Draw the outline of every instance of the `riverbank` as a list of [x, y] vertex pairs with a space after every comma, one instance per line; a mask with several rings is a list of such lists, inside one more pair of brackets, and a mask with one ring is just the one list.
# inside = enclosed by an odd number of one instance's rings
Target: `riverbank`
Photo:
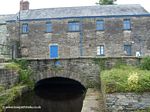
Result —
[[104, 101], [106, 105], [106, 108], [108, 112], [132, 112], [138, 111], [138, 112], [142, 111], [143, 112], [149, 112], [150, 104], [150, 57], [146, 57], [148, 58], [143, 59], [141, 64], [137, 66], [125, 65], [127, 64], [120, 63], [111, 69], [102, 71], [100, 77], [101, 78], [102, 92], [104, 97]]
[[2, 111], [4, 110], [6, 105], [10, 103], [15, 99], [18, 97], [19, 97], [25, 92], [29, 89], [28, 88], [26, 85], [17, 85], [9, 89], [1, 89], [0, 94], [0, 112], [4, 112]]

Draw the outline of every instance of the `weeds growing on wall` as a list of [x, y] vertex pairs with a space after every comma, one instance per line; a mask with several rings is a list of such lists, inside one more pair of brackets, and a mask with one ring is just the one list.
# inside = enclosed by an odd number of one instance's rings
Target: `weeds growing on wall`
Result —
[[14, 70], [18, 72], [19, 76], [19, 83], [25, 85], [30, 86], [28, 87], [32, 89], [34, 85], [34, 82], [32, 78], [32, 72], [33, 74], [31, 67], [30, 69], [28, 61], [21, 59], [23, 60], [12, 60], [14, 61], [10, 63], [5, 66], [6, 69]]
[[100, 68], [101, 71], [106, 69], [105, 63], [107, 59], [108, 58], [95, 58], [93, 61], [96, 63], [94, 64], [98, 64]]

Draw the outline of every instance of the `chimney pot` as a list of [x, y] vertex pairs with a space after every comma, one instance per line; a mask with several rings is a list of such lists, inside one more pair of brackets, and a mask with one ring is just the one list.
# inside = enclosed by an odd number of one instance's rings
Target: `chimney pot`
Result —
[[20, 11], [23, 10], [29, 10], [29, 3], [30, 2], [21, 0], [20, 3]]

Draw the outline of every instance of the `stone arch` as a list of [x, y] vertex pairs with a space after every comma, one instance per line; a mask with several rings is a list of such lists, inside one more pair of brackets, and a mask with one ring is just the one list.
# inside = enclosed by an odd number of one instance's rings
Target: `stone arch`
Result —
[[52, 77], [44, 78], [40, 80], [35, 83], [35, 87], [39, 85], [37, 84], [41, 84], [40, 83], [45, 81], [48, 80], [49, 81], [53, 79], [58, 79], [58, 81], [61, 81], [61, 79], [67, 81], [69, 81], [75, 84], [81, 85], [83, 88], [84, 89], [86, 89], [84, 85], [83, 86], [82, 82], [77, 81], [77, 80], [65, 77], [61, 77], [55, 76], [57, 77]]
[[54, 74], [45, 74], [41, 73], [38, 75], [35, 76], [39, 76], [35, 78], [35, 83], [39, 82], [41, 80], [52, 78], [58, 78], [56, 77], [65, 78], [79, 82], [82, 86], [86, 88], [87, 87], [87, 83], [85, 78], [79, 76], [82, 76], [74, 73], [68, 74], [63, 74], [63, 75], [58, 73]]

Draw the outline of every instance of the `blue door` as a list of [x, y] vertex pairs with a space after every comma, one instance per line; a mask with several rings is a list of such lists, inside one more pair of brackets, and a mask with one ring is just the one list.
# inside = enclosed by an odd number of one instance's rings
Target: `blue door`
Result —
[[50, 57], [51, 59], [56, 58], [58, 58], [58, 45], [50, 45]]

